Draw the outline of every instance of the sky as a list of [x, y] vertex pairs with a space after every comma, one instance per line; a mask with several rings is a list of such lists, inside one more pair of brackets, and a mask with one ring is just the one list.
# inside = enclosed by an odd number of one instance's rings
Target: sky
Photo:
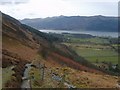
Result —
[[2, 11], [2, 12], [12, 16], [13, 17], [17, 19], [32, 18], [43, 18], [57, 16], [63, 15], [66, 16], [92, 16], [96, 15], [113, 16], [118, 16], [118, 1], [120, 0], [0, 0], [0, 11]]

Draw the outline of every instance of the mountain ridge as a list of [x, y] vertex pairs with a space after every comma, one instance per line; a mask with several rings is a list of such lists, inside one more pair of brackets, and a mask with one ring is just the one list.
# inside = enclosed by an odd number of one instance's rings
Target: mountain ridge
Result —
[[20, 20], [21, 22], [31, 26], [37, 29], [46, 29], [61, 30], [78, 30], [93, 31], [102, 31], [117, 32], [118, 30], [118, 22], [117, 17], [110, 17], [98, 15], [99, 16], [60, 16], [54, 17], [40, 18], [30, 19], [26, 19]]

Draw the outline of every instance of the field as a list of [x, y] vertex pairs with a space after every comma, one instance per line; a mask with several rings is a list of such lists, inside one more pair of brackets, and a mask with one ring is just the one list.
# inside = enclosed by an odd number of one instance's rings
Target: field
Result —
[[117, 50], [117, 44], [115, 43], [111, 44], [110, 41], [112, 42], [113, 39], [115, 40], [113, 41], [117, 40], [117, 39], [104, 37], [93, 37], [91, 36], [90, 38], [86, 37], [85, 38], [77, 37], [74, 35], [74, 36], [70, 34], [69, 35], [65, 35], [64, 34], [65, 38], [69, 39], [67, 41], [62, 44], [64, 44], [68, 46], [74, 50], [77, 54], [83, 57], [87, 60], [93, 63], [106, 62], [110, 63], [111, 62], [113, 64], [117, 64], [118, 62], [118, 53], [114, 48], [114, 46]]
[[77, 52], [77, 54], [83, 57], [91, 62], [94, 62], [92, 63], [97, 62], [110, 62], [114, 64], [118, 63], [118, 56], [117, 52], [112, 49], [111, 48], [107, 46], [97, 45], [85, 45], [71, 44], [65, 43], [65, 44], [70, 46], [68, 47], [70, 47]]
[[105, 39], [104, 39], [96, 37], [97, 38], [87, 38], [83, 39], [79, 38], [71, 38], [70, 42], [73, 43], [85, 43], [90, 44], [88, 43], [101, 44], [106, 43], [106, 44], [110, 43]]

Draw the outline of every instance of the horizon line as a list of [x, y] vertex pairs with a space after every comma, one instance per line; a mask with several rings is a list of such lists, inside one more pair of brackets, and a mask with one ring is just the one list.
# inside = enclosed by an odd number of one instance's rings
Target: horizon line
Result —
[[99, 16], [102, 17], [109, 17], [118, 18], [120, 16], [113, 16], [101, 15], [84, 15], [86, 16], [80, 15], [82, 16], [78, 15], [69, 15], [71, 16], [67, 15], [61, 15], [57, 16], [53, 16], [43, 17], [45, 18], [39, 17], [29, 18], [17, 19], [19, 20], [32, 19], [44, 19], [48, 18], [61, 17], [96, 17], [94, 16], [99, 17]]

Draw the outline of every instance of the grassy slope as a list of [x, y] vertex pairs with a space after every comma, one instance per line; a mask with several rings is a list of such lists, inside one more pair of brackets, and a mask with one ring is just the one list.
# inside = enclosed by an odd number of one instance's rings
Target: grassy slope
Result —
[[2, 69], [2, 87], [5, 87], [5, 85], [8, 81], [12, 79], [12, 74], [15, 72], [10, 69], [14, 66], [9, 66], [11, 67], [3, 68]]
[[52, 63], [49, 63], [48, 62], [48, 61], [44, 60], [44, 58], [42, 58], [39, 54], [37, 58], [36, 56], [36, 59], [31, 63], [38, 66], [40, 62], [40, 64], [43, 64], [44, 63], [46, 67], [45, 70], [45, 74], [44, 79], [45, 80], [41, 81], [41, 69], [37, 68], [32, 68], [29, 74], [35, 77], [34, 78], [33, 80], [32, 78], [32, 88], [64, 88], [62, 87], [66, 88], [67, 86], [61, 82], [58, 81], [53, 79], [52, 79], [51, 75], [52, 77], [51, 70], [54, 73], [58, 74], [58, 76], [63, 77], [61, 76], [65, 75], [65, 82], [69, 83], [71, 85], [75, 86], [77, 88], [103, 88], [101, 87], [106, 88], [111, 88], [116, 87], [117, 82], [118, 78], [115, 76], [113, 76], [102, 74], [103, 75], [99, 74], [93, 73], [77, 70], [76, 70], [65, 65], [62, 66], [58, 64], [52, 60], [52, 62], [51, 61], [49, 57], [49, 61], [50, 62]]
[[[65, 82], [69, 83], [71, 85], [75, 86], [77, 88], [97, 88], [95, 87], [100, 88], [108, 88], [112, 87], [110, 88], [116, 87], [117, 79], [119, 79], [115, 76], [103, 75], [92, 73], [82, 71], [73, 69], [69, 67], [65, 66], [57, 66], [57, 65], [53, 67], [47, 66], [47, 68], [45, 68], [45, 72], [44, 81], [41, 81], [41, 72], [39, 68], [32, 68], [30, 72], [30, 75], [34, 76], [36, 78], [32, 80], [32, 88], [36, 88], [34, 87], [41, 88], [66, 88], [67, 86], [61, 82], [58, 81], [53, 79], [52, 79], [51, 75], [52, 77], [51, 70], [54, 73], [58, 74], [58, 76], [62, 77], [62, 75], [65, 75]], [[42, 64], [42, 61], [41, 62]]]

